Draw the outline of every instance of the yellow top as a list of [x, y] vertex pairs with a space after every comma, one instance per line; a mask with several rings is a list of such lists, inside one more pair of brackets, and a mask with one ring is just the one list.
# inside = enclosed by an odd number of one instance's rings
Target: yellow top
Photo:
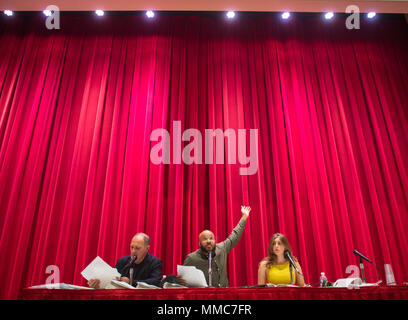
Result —
[[[291, 284], [290, 274], [289, 269], [290, 264], [288, 261], [287, 263], [278, 265], [272, 265], [268, 268], [267, 269], [267, 282], [270, 283], [277, 285], [280, 284]], [[296, 273], [293, 267], [292, 268], [292, 272], [293, 284], [296, 284]]]

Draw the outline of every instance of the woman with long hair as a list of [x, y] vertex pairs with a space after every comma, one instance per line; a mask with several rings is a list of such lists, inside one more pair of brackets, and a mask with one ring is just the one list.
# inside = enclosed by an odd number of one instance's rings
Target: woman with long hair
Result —
[[[264, 285], [268, 283], [271, 283], [275, 285], [296, 284], [299, 286], [305, 286], [304, 277], [303, 277], [301, 268], [297, 259], [292, 254], [292, 250], [286, 237], [283, 234], [277, 233], [272, 236], [269, 243], [268, 254], [260, 263], [258, 269], [258, 285]], [[298, 274], [285, 256], [285, 250], [289, 253], [299, 272]]]

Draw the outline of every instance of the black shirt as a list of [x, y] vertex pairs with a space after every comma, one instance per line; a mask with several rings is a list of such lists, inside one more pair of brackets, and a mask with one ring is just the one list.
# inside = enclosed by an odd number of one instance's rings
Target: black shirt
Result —
[[[162, 279], [162, 261], [158, 258], [148, 253], [147, 254], [143, 261], [139, 264], [133, 263], [132, 267], [134, 271], [133, 272], [133, 277], [132, 286], [136, 286], [138, 281], [142, 281], [152, 285], [159, 286]], [[125, 256], [120, 258], [119, 258], [115, 266], [115, 267], [121, 275], [123, 277], [130, 278], [130, 268], [129, 264], [131, 260], [131, 256]]]

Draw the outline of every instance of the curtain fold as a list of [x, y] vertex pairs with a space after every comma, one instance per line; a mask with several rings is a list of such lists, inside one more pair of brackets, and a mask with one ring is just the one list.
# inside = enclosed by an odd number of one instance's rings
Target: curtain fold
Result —
[[[308, 283], [315, 284], [323, 270], [331, 281], [350, 276], [350, 266], [359, 265], [352, 249], [357, 249], [375, 262], [385, 283], [384, 265], [391, 265], [397, 284], [408, 280], [407, 262], [408, 186], [408, 26], [401, 15], [380, 15], [376, 21], [361, 21], [361, 30], [347, 30], [342, 14], [329, 24], [316, 14], [298, 14], [283, 23], [276, 14], [240, 14], [236, 21], [226, 21], [213, 14], [162, 14], [150, 22], [140, 15], [114, 14], [98, 18], [89, 15], [61, 14], [61, 30], [47, 30], [41, 16], [30, 14], [0, 20], [0, 258], [4, 284], [0, 290], [2, 299], [16, 299], [23, 288], [44, 283], [49, 276], [47, 266], [58, 266], [61, 282], [86, 285], [80, 273], [97, 255], [113, 266], [120, 256], [128, 254], [131, 237], [139, 231], [151, 236], [151, 253], [162, 259], [164, 275], [174, 273], [187, 254], [198, 248], [198, 234], [205, 229], [212, 229], [218, 242], [224, 240], [240, 220], [240, 204], [251, 205], [252, 211], [242, 238], [228, 258], [228, 272], [231, 286], [256, 285], [258, 264], [267, 254], [269, 240], [274, 233], [281, 232], [287, 236]], [[235, 133], [235, 142], [229, 150], [230, 136], [224, 139], [223, 164], [216, 162], [215, 143], [212, 163], [206, 163], [206, 129]], [[249, 158], [251, 149], [250, 129], [257, 129], [257, 171], [251, 175], [239, 175], [243, 165], [238, 155], [240, 142]], [[152, 149], [165, 141], [169, 143], [169, 164], [155, 164], [151, 158]], [[194, 143], [196, 147], [189, 154], [202, 162], [189, 164], [182, 154]], [[368, 282], [376, 282], [376, 268], [366, 263]], [[158, 129], [168, 133], [168, 139], [152, 140], [151, 133]], [[189, 129], [202, 135], [181, 140]], [[245, 143], [239, 140], [239, 129], [245, 129]]]

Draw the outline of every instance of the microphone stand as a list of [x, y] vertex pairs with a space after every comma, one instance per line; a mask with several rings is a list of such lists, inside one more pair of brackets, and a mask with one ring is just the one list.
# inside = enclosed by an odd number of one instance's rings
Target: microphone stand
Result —
[[360, 256], [360, 269], [362, 277], [362, 283], [366, 283], [366, 279], [364, 271], [363, 259]]
[[290, 277], [291, 285], [293, 285], [293, 281], [292, 268], [292, 264], [290, 261], [289, 267]]
[[137, 257], [135, 255], [131, 260], [128, 265], [129, 265], [129, 278], [130, 282], [129, 280], [131, 287], [133, 284], [133, 276], [134, 270], [133, 268], [135, 260], [136, 262]]
[[209, 287], [212, 287], [212, 252], [210, 252], [212, 251], [208, 252], [208, 266], [209, 282]]
[[353, 251], [354, 254], [359, 256], [360, 262], [360, 269], [362, 277], [362, 283], [365, 284], [366, 284], [366, 279], [364, 271], [363, 259], [370, 263], [374, 265], [375, 269], [376, 267], [378, 281], [377, 284], [381, 283], [382, 281], [380, 277], [380, 273], [375, 263], [364, 256], [356, 250]]

